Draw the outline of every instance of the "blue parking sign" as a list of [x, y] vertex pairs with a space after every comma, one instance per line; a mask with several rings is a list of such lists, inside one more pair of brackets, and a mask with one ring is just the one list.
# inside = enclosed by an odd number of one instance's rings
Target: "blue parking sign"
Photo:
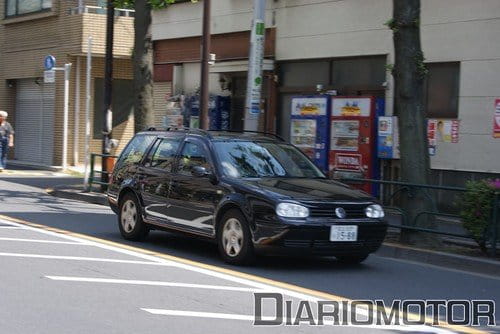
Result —
[[54, 66], [55, 68], [56, 61], [55, 57], [51, 55], [47, 55], [44, 60], [44, 66], [46, 71], [51, 70]]

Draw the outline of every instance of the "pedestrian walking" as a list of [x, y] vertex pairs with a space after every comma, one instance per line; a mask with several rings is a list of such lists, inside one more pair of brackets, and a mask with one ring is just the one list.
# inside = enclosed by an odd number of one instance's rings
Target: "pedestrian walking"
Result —
[[6, 121], [7, 117], [8, 117], [8, 113], [0, 110], [0, 172], [6, 168], [6, 164], [8, 149], [14, 146], [14, 131], [10, 123]]

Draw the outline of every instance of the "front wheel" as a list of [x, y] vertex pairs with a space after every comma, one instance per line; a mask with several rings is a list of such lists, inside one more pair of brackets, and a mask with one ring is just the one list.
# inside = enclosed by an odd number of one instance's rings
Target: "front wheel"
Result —
[[225, 213], [220, 222], [217, 234], [217, 238], [218, 248], [221, 255], [225, 262], [237, 265], [242, 265], [251, 263], [254, 259], [254, 253], [250, 230], [246, 219], [240, 211], [235, 209], [232, 209]]
[[118, 219], [118, 223], [121, 235], [126, 239], [136, 241], [143, 240], [147, 236], [149, 232], [149, 228], [143, 220], [141, 215], [141, 211], [138, 200], [135, 195], [131, 193], [127, 193], [120, 202], [119, 209]]
[[338, 256], [336, 257], [338, 262], [344, 264], [351, 264], [349, 265], [359, 264], [361, 263], [368, 258], [369, 254], [364, 254], [362, 255], [358, 255], [342, 256]]

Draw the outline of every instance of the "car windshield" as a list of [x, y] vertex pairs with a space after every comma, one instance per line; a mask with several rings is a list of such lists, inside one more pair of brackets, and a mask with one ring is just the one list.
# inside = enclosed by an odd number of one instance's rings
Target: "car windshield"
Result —
[[296, 178], [325, 178], [324, 174], [301, 152], [298, 149], [291, 145], [283, 143], [248, 141], [221, 141], [214, 143], [216, 152], [220, 162], [224, 175], [236, 178], [252, 178], [273, 177]]

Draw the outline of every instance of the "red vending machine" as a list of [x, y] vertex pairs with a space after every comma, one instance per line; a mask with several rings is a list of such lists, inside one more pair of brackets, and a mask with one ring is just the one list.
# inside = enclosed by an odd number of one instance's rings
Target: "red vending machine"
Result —
[[[331, 110], [331, 136], [329, 158], [329, 164], [330, 174], [334, 179], [345, 178], [374, 178], [374, 161], [376, 160], [375, 119], [375, 98], [368, 96], [345, 97], [339, 96], [337, 97], [332, 97]], [[355, 187], [371, 193], [371, 185], [366, 182]]]

